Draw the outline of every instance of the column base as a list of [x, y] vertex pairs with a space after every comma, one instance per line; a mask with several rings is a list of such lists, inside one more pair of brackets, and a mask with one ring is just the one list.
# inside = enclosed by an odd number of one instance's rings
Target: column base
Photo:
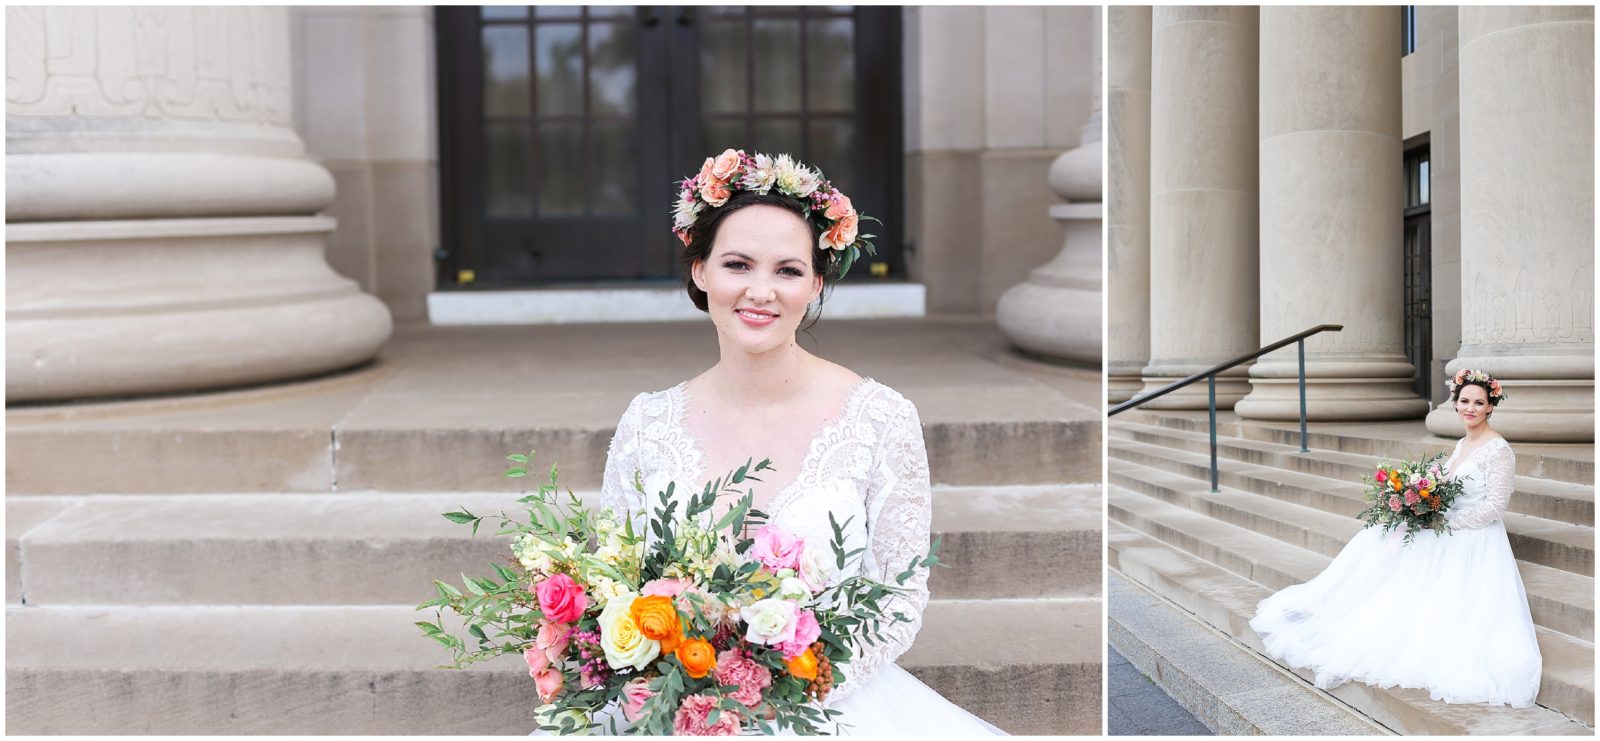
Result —
[[[1413, 367], [1401, 354], [1387, 354], [1370, 357], [1335, 357], [1307, 358], [1306, 400], [1308, 421], [1339, 422], [1385, 421], [1421, 418], [1428, 413], [1429, 402], [1418, 397], [1411, 389]], [[1299, 421], [1300, 410], [1297, 359], [1283, 359], [1282, 351], [1267, 355], [1250, 370], [1252, 392], [1234, 408], [1240, 417], [1265, 421]]]
[[996, 308], [996, 319], [1002, 332], [1012, 344], [1031, 354], [1053, 360], [1083, 363], [1100, 363], [1102, 349], [1101, 292], [1044, 285], [1028, 282], [1013, 287], [1003, 294]]
[[326, 217], [257, 217], [253, 218], [28, 223], [7, 225], [7, 402], [57, 401], [195, 391], [297, 378], [349, 367], [372, 359], [393, 330], [390, 314], [382, 303], [330, 269], [323, 258], [324, 244], [335, 223]]
[[[1137, 407], [1143, 409], [1186, 410], [1204, 410], [1208, 408], [1208, 389], [1206, 381], [1202, 380]], [[1218, 410], [1231, 409], [1251, 391], [1247, 377], [1248, 367], [1237, 367], [1218, 375], [1216, 382], [1216, 401]], [[1209, 365], [1157, 367], [1153, 365], [1145, 368], [1142, 377], [1143, 387], [1138, 391], [1138, 395], [1148, 394], [1189, 375], [1209, 368]]]

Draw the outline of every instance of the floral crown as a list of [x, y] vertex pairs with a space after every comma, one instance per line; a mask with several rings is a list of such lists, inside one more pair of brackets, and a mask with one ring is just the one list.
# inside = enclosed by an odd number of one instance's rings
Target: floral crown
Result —
[[691, 242], [690, 231], [704, 209], [724, 206], [736, 192], [745, 191], [766, 194], [773, 191], [798, 200], [805, 205], [805, 216], [822, 230], [819, 247], [833, 254], [832, 262], [837, 265], [839, 278], [843, 278], [863, 250], [870, 255], [875, 255], [875, 248], [869, 240], [876, 235], [857, 233], [860, 219], [878, 220], [857, 212], [847, 197], [824, 178], [821, 172], [787, 155], [748, 154], [742, 150], [728, 149], [715, 157], [707, 157], [698, 174], [681, 180], [679, 198], [675, 206], [673, 231], [686, 246]]
[[1497, 405], [1508, 397], [1503, 391], [1500, 382], [1485, 371], [1470, 369], [1460, 369], [1448, 384], [1453, 396], [1465, 384], [1471, 382], [1482, 383], [1488, 385], [1490, 405]]

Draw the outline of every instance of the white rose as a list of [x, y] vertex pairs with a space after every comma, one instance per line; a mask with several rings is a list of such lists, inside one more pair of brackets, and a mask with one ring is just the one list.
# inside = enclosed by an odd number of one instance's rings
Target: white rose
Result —
[[810, 599], [811, 591], [807, 583], [799, 578], [791, 576], [781, 579], [776, 595], [778, 598], [802, 604]]
[[660, 643], [645, 637], [639, 630], [630, 613], [631, 605], [639, 596], [630, 592], [610, 599], [598, 618], [601, 635], [601, 645], [610, 666], [617, 671], [626, 667], [642, 670], [660, 654]]
[[829, 586], [837, 574], [836, 559], [830, 548], [819, 544], [808, 544], [801, 558], [799, 576], [814, 592], [820, 592]]
[[571, 735], [592, 735], [592, 730], [588, 727], [591, 721], [589, 715], [577, 709], [556, 712], [557, 706], [553, 704], [541, 705], [536, 710], [536, 723], [541, 726], [553, 726], [560, 729], [563, 718], [572, 718], [576, 728]]
[[798, 607], [794, 602], [769, 597], [742, 608], [741, 617], [747, 625], [745, 639], [751, 642], [766, 645], [773, 645], [793, 640], [798, 620]]

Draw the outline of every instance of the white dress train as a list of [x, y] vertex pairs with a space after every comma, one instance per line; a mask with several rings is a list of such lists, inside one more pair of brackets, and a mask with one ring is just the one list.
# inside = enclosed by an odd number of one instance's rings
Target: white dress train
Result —
[[1465, 477], [1462, 494], [1445, 513], [1452, 533], [1419, 532], [1408, 546], [1374, 526], [1359, 531], [1322, 573], [1306, 583], [1289, 587], [1260, 602], [1250, 626], [1263, 640], [1267, 654], [1285, 665], [1312, 670], [1317, 687], [1329, 689], [1351, 679], [1384, 688], [1397, 686], [1427, 690], [1433, 699], [1451, 703], [1486, 703], [1528, 707], [1538, 694], [1542, 662], [1523, 584], [1502, 522], [1513, 488], [1515, 458], [1506, 440], [1496, 437], [1459, 462], [1461, 442], [1445, 465], [1450, 477]]
[[[838, 418], [816, 434], [794, 480], [777, 493], [764, 509], [773, 522], [809, 541], [826, 542], [832, 538], [829, 514], [845, 526], [846, 549], [866, 546], [858, 568], [888, 582], [929, 546], [931, 513], [931, 486], [921, 423], [914, 405], [893, 389], [866, 378], [853, 389]], [[912, 619], [885, 627], [884, 640], [865, 647], [843, 669], [847, 679], [828, 696], [827, 706], [839, 710], [844, 733], [880, 735], [946, 735], [1003, 734], [998, 728], [953, 704], [893, 662], [910, 647], [920, 627], [929, 595], [924, 571], [905, 584], [908, 593], [885, 604], [886, 612], [903, 612]], [[675, 481], [675, 493], [684, 499], [702, 489], [706, 480], [725, 472], [707, 472], [698, 443], [687, 430], [684, 417], [688, 396], [683, 383], [668, 390], [636, 395], [620, 421], [609, 451], [602, 488], [602, 503], [633, 514], [648, 509], [633, 485], [637, 470], [654, 506], [656, 494]]]

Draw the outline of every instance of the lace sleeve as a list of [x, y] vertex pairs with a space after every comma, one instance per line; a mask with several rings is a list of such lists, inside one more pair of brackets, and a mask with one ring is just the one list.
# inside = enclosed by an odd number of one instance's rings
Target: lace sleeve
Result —
[[1452, 527], [1469, 529], [1484, 527], [1500, 519], [1508, 507], [1513, 490], [1515, 470], [1515, 458], [1509, 444], [1500, 443], [1496, 449], [1489, 452], [1485, 464], [1481, 467], [1487, 477], [1487, 493], [1482, 501], [1456, 515], [1449, 521]]
[[[925, 554], [930, 542], [931, 512], [931, 484], [921, 422], [913, 404], [896, 394], [886, 419], [878, 467], [866, 499], [871, 575], [893, 586], [895, 576], [905, 570], [914, 557]], [[910, 647], [922, 624], [922, 612], [929, 599], [926, 569], [921, 569], [902, 586], [906, 592], [883, 603], [886, 614], [903, 613], [910, 622], [892, 622], [884, 628], [882, 641], [862, 646], [859, 654], [842, 667], [846, 680], [829, 697], [829, 705], [851, 695], [884, 667], [892, 663]]]
[[642, 497], [634, 485], [636, 472], [641, 469], [640, 436], [643, 404], [647, 394], [640, 394], [634, 398], [619, 421], [608, 450], [601, 490], [601, 506], [610, 506], [620, 513], [630, 513], [643, 510]]

